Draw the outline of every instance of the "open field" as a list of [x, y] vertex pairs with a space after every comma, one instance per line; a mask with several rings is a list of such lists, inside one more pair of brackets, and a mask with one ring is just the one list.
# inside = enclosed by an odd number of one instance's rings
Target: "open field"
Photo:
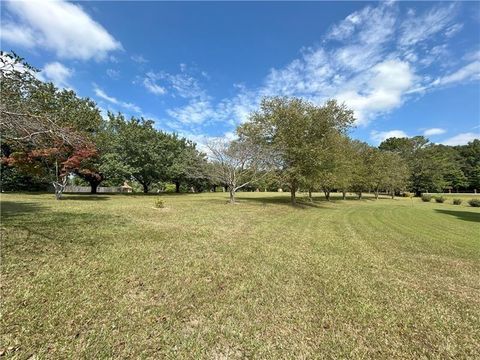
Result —
[[7, 355], [23, 359], [35, 354], [40, 358], [118, 358], [225, 359], [250, 358], [273, 359], [310, 358], [480, 358], [480, 209], [461, 205], [424, 203], [417, 199], [373, 199], [325, 202], [318, 199], [312, 204], [304, 203], [296, 208], [290, 207], [288, 194], [266, 193], [238, 193], [239, 205], [226, 205], [226, 193], [161, 196], [166, 202], [166, 209], [154, 209], [155, 196], [127, 195], [66, 195], [65, 200], [55, 201], [53, 195], [2, 194], [2, 282], [1, 348]]

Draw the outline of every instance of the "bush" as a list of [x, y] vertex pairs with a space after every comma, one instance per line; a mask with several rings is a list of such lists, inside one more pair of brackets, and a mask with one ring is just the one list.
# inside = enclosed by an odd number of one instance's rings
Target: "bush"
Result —
[[461, 205], [462, 201], [463, 200], [456, 198], [458, 199], [453, 199], [453, 205]]
[[480, 207], [480, 199], [472, 199], [468, 201], [468, 204], [473, 207]]
[[413, 197], [414, 194], [410, 192], [403, 192], [402, 195], [404, 197]]
[[438, 203], [444, 203], [446, 199], [442, 196], [437, 196], [439, 197], [435, 197], [435, 201]]
[[422, 194], [421, 198], [423, 202], [430, 202], [432, 198], [432, 195], [426, 194]]
[[164, 208], [165, 206], [165, 204], [163, 200], [161, 199], [156, 199], [155, 202], [155, 207], [158, 208]]

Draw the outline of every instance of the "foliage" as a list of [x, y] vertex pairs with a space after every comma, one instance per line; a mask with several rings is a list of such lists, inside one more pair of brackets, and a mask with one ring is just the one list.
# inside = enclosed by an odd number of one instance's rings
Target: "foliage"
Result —
[[468, 204], [473, 207], [480, 207], [480, 199], [472, 199], [468, 201]]
[[94, 144], [89, 135], [99, 127], [101, 117], [95, 103], [88, 99], [79, 98], [73, 91], [65, 90], [58, 90], [52, 83], [44, 83], [36, 79], [34, 75], [35, 70], [16, 55], [2, 52], [0, 56], [0, 88], [2, 101], [0, 107], [2, 137], [1, 141], [2, 151], [2, 164], [9, 166], [15, 166], [19, 172], [36, 177], [42, 182], [47, 181], [52, 183], [56, 190], [57, 198], [60, 198], [69, 173], [78, 170], [72, 164], [81, 157], [85, 159], [87, 152], [81, 152], [88, 148], [91, 153], [96, 153]]
[[353, 112], [344, 105], [340, 105], [334, 100], [329, 100], [323, 106], [318, 107], [304, 100], [296, 98], [274, 97], [263, 99], [260, 105], [260, 109], [251, 115], [250, 121], [239, 127], [238, 132], [241, 138], [249, 139], [251, 143], [258, 145], [264, 152], [269, 154], [276, 168], [281, 171], [283, 177], [290, 188], [292, 205], [296, 203], [295, 194], [300, 185], [310, 178], [314, 173], [318, 173], [318, 166], [326, 152], [331, 151], [329, 147], [332, 134], [343, 134], [354, 121]]
[[432, 195], [428, 194], [422, 194], [421, 196], [421, 200], [424, 202], [430, 202], [432, 199]]
[[437, 196], [433, 199], [435, 199], [435, 202], [440, 203], [444, 203], [446, 199], [444, 198], [446, 197], [441, 196]]
[[239, 139], [232, 142], [225, 141], [222, 148], [211, 159], [198, 150], [195, 143], [176, 135], [157, 130], [153, 121], [141, 118], [126, 119], [121, 113], [115, 114], [109, 113], [107, 119], [103, 119], [96, 104], [88, 98], [80, 98], [71, 90], [59, 90], [53, 84], [40, 81], [35, 76], [36, 70], [14, 53], [0, 53], [1, 124], [2, 173], [6, 176], [2, 188], [15, 189], [14, 178], [18, 181], [18, 189], [27, 187], [36, 188], [41, 184], [52, 183], [60, 195], [67, 177], [72, 174], [88, 183], [93, 194], [102, 182], [116, 187], [126, 181], [132, 181], [146, 192], [156, 189], [163, 191], [166, 183], [173, 183], [176, 191], [204, 191], [224, 186], [229, 188], [231, 198], [238, 189], [248, 190], [285, 188], [290, 190], [293, 205], [298, 190], [314, 191], [323, 191], [328, 200], [332, 191], [354, 191], [360, 199], [363, 193], [373, 191], [377, 198], [382, 191], [393, 196], [407, 190], [417, 193], [480, 188], [480, 140], [475, 140], [463, 146], [447, 146], [434, 144], [422, 136], [386, 139], [378, 148], [348, 138], [347, 131], [354, 122], [353, 111], [333, 100], [326, 101], [322, 106], [297, 98], [277, 97], [263, 98], [259, 109], [250, 115], [250, 121], [237, 128]]
[[156, 199], [154, 204], [156, 208], [163, 208], [165, 207], [165, 203], [163, 199], [159, 198]]
[[462, 199], [456, 198], [452, 200], [454, 206], [455, 205], [461, 205], [462, 201]]

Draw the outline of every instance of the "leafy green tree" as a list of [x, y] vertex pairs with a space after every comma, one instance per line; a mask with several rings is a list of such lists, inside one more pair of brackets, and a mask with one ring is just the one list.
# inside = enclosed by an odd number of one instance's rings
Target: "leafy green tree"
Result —
[[353, 122], [353, 111], [347, 109], [345, 105], [339, 105], [336, 101], [331, 100], [321, 107], [317, 107], [307, 101], [296, 98], [275, 97], [263, 99], [259, 110], [251, 114], [250, 121], [241, 126], [238, 130], [240, 137], [248, 138], [251, 142], [258, 145], [271, 154], [273, 161], [281, 172], [290, 189], [292, 205], [296, 204], [296, 193], [300, 185], [307, 182], [307, 178], [313, 173], [313, 169], [317, 166], [319, 159], [325, 151], [329, 151], [326, 140], [330, 132], [344, 132]]
[[399, 154], [389, 151], [379, 151], [375, 149], [370, 160], [372, 164], [370, 174], [372, 178], [372, 183], [376, 198], [378, 198], [380, 189], [390, 193], [391, 197], [394, 198], [395, 194], [405, 189], [408, 184], [409, 170], [407, 164]]
[[206, 169], [206, 159], [205, 155], [196, 149], [196, 144], [184, 138], [179, 139], [175, 138], [176, 141], [173, 149], [174, 153], [172, 163], [168, 170], [167, 178], [175, 184], [175, 190], [178, 194], [180, 191], [180, 185], [185, 184], [195, 187], [203, 187], [207, 184], [203, 184], [207, 178]]
[[460, 166], [463, 173], [467, 179], [468, 185], [464, 186], [459, 186], [460, 188], [465, 187], [472, 189], [480, 189], [480, 139], [475, 139], [466, 145], [460, 146], [455, 147], [459, 154], [461, 158]]
[[432, 144], [425, 138], [421, 136], [411, 138], [391, 138], [384, 141], [379, 147], [382, 150], [388, 150], [399, 154], [406, 162], [409, 168], [410, 173], [409, 178], [410, 189], [418, 195], [424, 192], [439, 192], [450, 186], [455, 186], [459, 187], [467, 185], [461, 173], [462, 171], [461, 166], [462, 162], [456, 150], [452, 147]]
[[369, 161], [372, 148], [366, 143], [355, 140], [351, 142], [352, 149], [351, 176], [351, 181], [350, 190], [356, 193], [359, 199], [362, 199], [363, 193], [369, 191], [372, 187], [372, 179], [370, 170], [371, 170]]
[[[154, 127], [154, 122], [150, 120], [132, 118], [126, 121], [122, 114], [116, 115], [110, 114], [110, 120], [115, 133], [115, 143], [111, 150], [114, 155], [110, 155], [108, 160], [116, 165], [121, 164], [120, 170], [127, 173], [141, 184], [144, 193], [147, 193], [152, 185], [160, 181], [168, 179], [168, 171], [173, 162], [175, 143], [175, 137], [161, 131], [157, 131]], [[104, 166], [105, 169], [110, 166]]]

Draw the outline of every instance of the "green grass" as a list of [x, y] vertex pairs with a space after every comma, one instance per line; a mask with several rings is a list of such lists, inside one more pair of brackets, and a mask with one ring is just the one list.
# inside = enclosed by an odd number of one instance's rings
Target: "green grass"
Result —
[[22, 359], [35, 355], [39, 358], [120, 358], [217, 359], [396, 358], [480, 358], [480, 210], [463, 205], [424, 203], [417, 199], [342, 200], [305, 202], [296, 208], [289, 206], [288, 194], [240, 193], [238, 205], [226, 205], [226, 194], [162, 195], [166, 208], [155, 208], [155, 196], [125, 195], [105, 196], [67, 195], [63, 201], [55, 201], [52, 195], [2, 194], [2, 282], [1, 349], [10, 357]]

